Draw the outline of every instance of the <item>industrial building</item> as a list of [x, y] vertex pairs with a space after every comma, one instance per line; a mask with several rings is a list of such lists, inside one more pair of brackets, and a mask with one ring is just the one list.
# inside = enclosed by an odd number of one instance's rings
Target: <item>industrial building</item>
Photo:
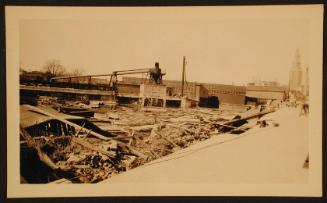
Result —
[[268, 100], [273, 100], [284, 101], [287, 97], [287, 87], [283, 86], [256, 86], [248, 85], [246, 89], [246, 104], [263, 104], [267, 103]]
[[[224, 85], [220, 84], [204, 83], [191, 82], [187, 82], [184, 87], [183, 96], [190, 100], [194, 100], [198, 105], [206, 106], [210, 103], [210, 99], [215, 98], [217, 99], [219, 103], [244, 104], [245, 102], [246, 87], [244, 86]], [[139, 88], [141, 84], [146, 84], [148, 83], [147, 79], [134, 77], [123, 77], [121, 82], [118, 84], [119, 90], [118, 94], [123, 93], [127, 95], [135, 95], [139, 93]], [[166, 95], [169, 99], [169, 97], [182, 98], [182, 91], [181, 82], [176, 80], [163, 80], [162, 85], [166, 86]]]

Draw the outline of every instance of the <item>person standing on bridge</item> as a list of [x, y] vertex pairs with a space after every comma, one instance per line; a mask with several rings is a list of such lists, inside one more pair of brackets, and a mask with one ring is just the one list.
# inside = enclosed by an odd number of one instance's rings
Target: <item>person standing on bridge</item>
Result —
[[162, 75], [161, 70], [159, 66], [159, 64], [157, 61], [155, 64], [155, 68], [151, 71], [150, 76], [155, 82], [157, 84], [161, 84], [162, 80]]

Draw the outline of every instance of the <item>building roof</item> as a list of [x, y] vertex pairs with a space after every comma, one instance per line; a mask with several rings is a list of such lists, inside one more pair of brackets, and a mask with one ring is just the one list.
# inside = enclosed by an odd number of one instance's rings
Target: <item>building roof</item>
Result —
[[246, 87], [246, 91], [255, 91], [270, 92], [286, 92], [286, 87], [282, 86], [253, 86], [251, 85]]
[[133, 82], [135, 83], [131, 82], [126, 81], [128, 82], [124, 81], [119, 81], [117, 84], [118, 86], [121, 85], [136, 86], [139, 86], [143, 83], [139, 83]]
[[[244, 88], [245, 90], [245, 87], [243, 86], [235, 85], [219, 84], [215, 83], [211, 83], [195, 82], [190, 81], [186, 83], [186, 84], [190, 86], [200, 85], [205, 86], [211, 85], [213, 86], [225, 88], [235, 88], [235, 87], [243, 89]], [[144, 78], [132, 77], [124, 76], [123, 78], [122, 76], [122, 81], [118, 83], [140, 84], [143, 83], [149, 80], [150, 79]], [[167, 80], [163, 79], [162, 82], [164, 84], [168, 86], [172, 85], [176, 85], [180, 86], [181, 85], [181, 81], [177, 80]]]
[[20, 108], [20, 123], [23, 128], [25, 128], [51, 120], [51, 117], [39, 112], [37, 112], [33, 110], [26, 105], [21, 105]]
[[[47, 122], [54, 119], [54, 118], [35, 110], [28, 105], [21, 105], [20, 108], [20, 124], [23, 128], [27, 128], [32, 126], [41, 124], [42, 123]], [[81, 119], [82, 117], [70, 115], [65, 115], [67, 114], [60, 113], [53, 109], [47, 108], [46, 111], [56, 116], [58, 116], [64, 119]]]
[[274, 91], [247, 91], [246, 94], [247, 97], [249, 97], [263, 99], [280, 99], [280, 100], [284, 99], [284, 92], [276, 91], [272, 92]]

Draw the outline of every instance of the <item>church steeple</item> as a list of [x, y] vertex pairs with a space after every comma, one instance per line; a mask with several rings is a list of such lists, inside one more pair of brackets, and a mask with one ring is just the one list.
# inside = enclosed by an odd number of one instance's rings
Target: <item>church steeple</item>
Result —
[[301, 67], [301, 58], [299, 49], [297, 49], [295, 53], [294, 59], [293, 62], [292, 70], [299, 70], [303, 69]]
[[299, 49], [297, 49], [294, 56], [292, 67], [290, 73], [289, 89], [293, 92], [300, 91], [302, 84], [302, 75], [301, 58]]

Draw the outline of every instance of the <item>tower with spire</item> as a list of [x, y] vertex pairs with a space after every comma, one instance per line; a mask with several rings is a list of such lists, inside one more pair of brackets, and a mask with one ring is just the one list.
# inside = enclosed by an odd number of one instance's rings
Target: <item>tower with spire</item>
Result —
[[290, 71], [289, 86], [289, 90], [292, 92], [296, 92], [301, 91], [302, 85], [302, 79], [303, 75], [301, 64], [301, 59], [299, 49], [297, 49], [295, 54], [294, 59], [291, 70]]

